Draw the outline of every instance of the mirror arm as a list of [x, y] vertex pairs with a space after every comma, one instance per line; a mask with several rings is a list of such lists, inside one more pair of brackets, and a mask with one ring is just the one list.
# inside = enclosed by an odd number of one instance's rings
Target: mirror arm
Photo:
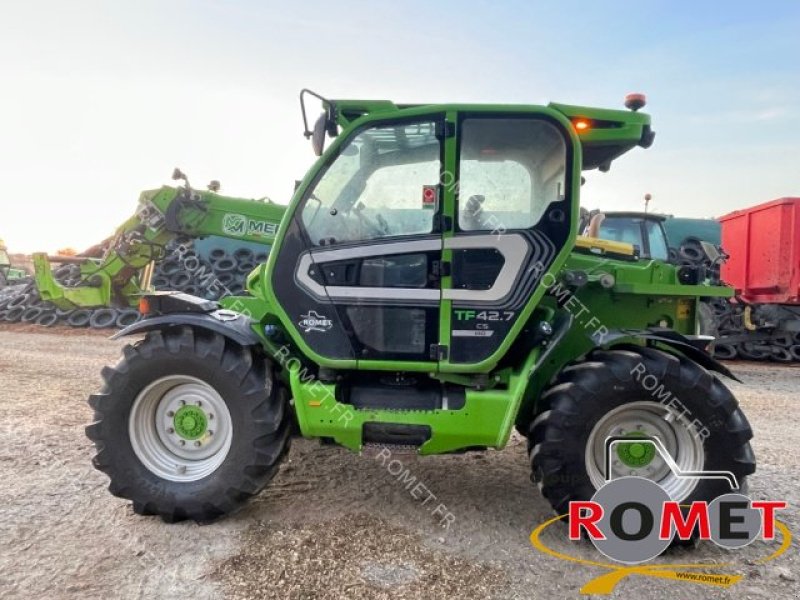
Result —
[[307, 140], [313, 136], [313, 131], [309, 129], [308, 122], [307, 113], [305, 105], [305, 94], [311, 95], [321, 101], [327, 113], [328, 127], [325, 128], [330, 136], [331, 134], [331, 128], [335, 128], [335, 107], [333, 102], [309, 89], [305, 88], [300, 91], [300, 100], [304, 129], [303, 135]]

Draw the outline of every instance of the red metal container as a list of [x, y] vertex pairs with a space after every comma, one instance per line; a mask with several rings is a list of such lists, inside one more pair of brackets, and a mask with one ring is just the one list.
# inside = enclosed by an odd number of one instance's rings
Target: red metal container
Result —
[[732, 213], [720, 217], [722, 247], [731, 257], [722, 267], [722, 280], [734, 287], [745, 300], [753, 303], [800, 304], [800, 198], [782, 198]]

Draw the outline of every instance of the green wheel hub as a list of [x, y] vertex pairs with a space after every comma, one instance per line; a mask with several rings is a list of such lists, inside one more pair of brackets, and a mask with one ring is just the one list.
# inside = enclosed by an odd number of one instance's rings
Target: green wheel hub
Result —
[[175, 414], [173, 422], [175, 431], [179, 436], [187, 440], [195, 440], [200, 438], [207, 432], [208, 420], [204, 411], [197, 406], [191, 405], [182, 406]]
[[[654, 445], [650, 443], [633, 442], [629, 443], [621, 443], [617, 445], [617, 455], [620, 461], [628, 467], [639, 468], [646, 466], [655, 458], [656, 452]], [[636, 434], [630, 434], [630, 437], [636, 437]]]

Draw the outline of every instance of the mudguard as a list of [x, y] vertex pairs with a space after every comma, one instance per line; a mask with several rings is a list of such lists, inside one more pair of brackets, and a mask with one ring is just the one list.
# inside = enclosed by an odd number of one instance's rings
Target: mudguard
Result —
[[117, 339], [128, 336], [149, 331], [182, 326], [189, 326], [201, 329], [205, 329], [219, 334], [243, 346], [250, 346], [261, 345], [261, 340], [251, 327], [256, 322], [244, 315], [236, 312], [223, 309], [219, 309], [208, 313], [186, 312], [172, 313], [146, 318], [123, 329], [110, 338]]
[[736, 381], [741, 382], [730, 370], [715, 359], [702, 348], [697, 345], [695, 341], [673, 330], [666, 328], [650, 328], [648, 329], [627, 329], [613, 330], [604, 337], [603, 343], [608, 344], [620, 339], [633, 338], [645, 339], [649, 344], [663, 344], [671, 347], [708, 370], [716, 372]]

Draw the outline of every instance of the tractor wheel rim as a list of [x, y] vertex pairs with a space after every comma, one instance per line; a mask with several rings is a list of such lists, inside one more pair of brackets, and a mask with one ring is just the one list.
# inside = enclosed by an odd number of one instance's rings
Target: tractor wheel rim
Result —
[[637, 401], [620, 406], [608, 412], [592, 428], [586, 444], [585, 461], [587, 473], [593, 486], [598, 489], [605, 484], [605, 442], [609, 436], [629, 436], [632, 440], [630, 444], [617, 444], [611, 458], [611, 478], [626, 476], [639, 476], [655, 481], [676, 501], [683, 501], [693, 492], [699, 481], [695, 478], [682, 478], [673, 473], [652, 445], [637, 443], [635, 438], [645, 436], [659, 438], [681, 471], [698, 471], [703, 469], [705, 456], [701, 437], [681, 412], [672, 407], [654, 401]]
[[155, 380], [142, 390], [134, 401], [129, 420], [129, 436], [134, 453], [150, 472], [166, 480], [178, 482], [189, 482], [199, 480], [213, 473], [224, 461], [231, 447], [233, 432], [231, 416], [226, 403], [213, 387], [199, 379], [183, 375], [172, 375]]

